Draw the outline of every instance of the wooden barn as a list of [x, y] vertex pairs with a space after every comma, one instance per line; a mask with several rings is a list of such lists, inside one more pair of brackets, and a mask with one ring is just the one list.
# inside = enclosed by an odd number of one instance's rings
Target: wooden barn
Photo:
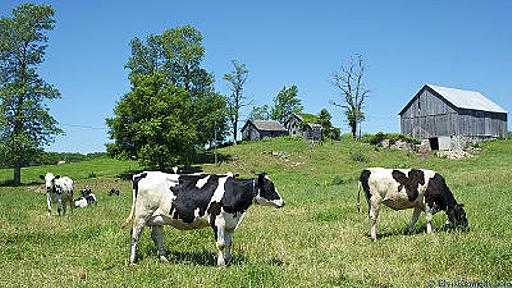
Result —
[[282, 124], [277, 121], [273, 120], [248, 120], [241, 130], [242, 134], [242, 140], [247, 140], [256, 141], [261, 140], [265, 138], [272, 138], [277, 137], [284, 136], [288, 135], [288, 131]]
[[475, 91], [470, 91], [452, 88], [449, 88], [426, 84], [407, 104], [400, 112], [401, 133], [407, 135], [420, 139], [433, 139], [441, 137], [494, 138], [506, 138], [508, 133], [507, 120], [507, 111], [480, 93]]
[[[296, 114], [292, 114], [292, 115], [288, 121], [286, 121], [284, 125], [288, 132], [289, 136], [302, 136], [306, 140], [321, 140], [322, 136], [322, 127], [320, 124], [312, 123], [308, 122], [304, 123], [305, 122], [304, 118], [300, 115]], [[309, 114], [302, 114], [310, 116], [308, 118], [313, 118], [316, 116]]]

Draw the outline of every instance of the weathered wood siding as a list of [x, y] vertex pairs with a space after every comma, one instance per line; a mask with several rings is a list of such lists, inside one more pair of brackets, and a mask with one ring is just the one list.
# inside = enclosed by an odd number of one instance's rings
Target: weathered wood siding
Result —
[[419, 139], [433, 137], [454, 135], [456, 127], [453, 123], [457, 116], [456, 108], [454, 107], [445, 100], [427, 89], [423, 89], [418, 95], [416, 95], [407, 108], [401, 115], [401, 133], [403, 134], [412, 136]]
[[401, 133], [407, 135], [420, 139], [435, 137], [446, 136], [491, 137], [496, 137], [507, 138], [507, 114], [463, 109], [459, 109], [439, 96], [428, 88], [423, 88], [413, 99], [402, 113], [400, 121], [401, 127]]
[[242, 132], [242, 139], [245, 140], [255, 141], [256, 140], [261, 140], [261, 136], [259, 132], [252, 123], [249, 123]]

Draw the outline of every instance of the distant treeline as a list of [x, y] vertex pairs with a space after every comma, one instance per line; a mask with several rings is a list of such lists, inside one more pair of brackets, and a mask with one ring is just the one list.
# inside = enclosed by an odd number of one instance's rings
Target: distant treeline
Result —
[[[67, 163], [73, 162], [86, 161], [99, 158], [109, 158], [108, 154], [105, 152], [98, 152], [85, 154], [77, 153], [55, 152], [42, 152], [33, 160], [23, 163], [23, 167], [30, 166], [55, 165], [60, 161], [64, 161]], [[12, 168], [12, 165], [5, 163], [2, 158], [0, 164], [0, 168]]]

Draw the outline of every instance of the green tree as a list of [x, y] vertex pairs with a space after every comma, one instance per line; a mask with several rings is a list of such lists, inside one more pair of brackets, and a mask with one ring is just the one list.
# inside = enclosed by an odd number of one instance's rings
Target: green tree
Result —
[[324, 108], [319, 113], [317, 117], [317, 123], [321, 125], [323, 133], [323, 137], [335, 140], [340, 140], [341, 135], [340, 134], [340, 129], [333, 126], [331, 121], [332, 117], [328, 110]]
[[228, 132], [225, 98], [213, 90], [213, 76], [200, 66], [204, 53], [201, 32], [189, 25], [165, 30], [161, 35], [149, 35], [145, 41], [135, 37], [130, 43], [132, 53], [125, 67], [130, 70], [129, 79], [132, 85], [131, 91], [124, 95], [114, 111], [114, 117], [107, 119], [107, 124], [110, 128], [110, 136], [115, 142], [107, 145], [107, 151], [113, 156], [137, 159], [144, 165], [165, 169], [180, 163], [189, 164], [196, 148], [212, 145], [216, 136], [218, 140], [223, 140]]
[[164, 85], [164, 76], [157, 72], [149, 75], [142, 74], [133, 78], [133, 89], [122, 97], [114, 111], [115, 117], [107, 119], [107, 124], [110, 128], [110, 138], [115, 139], [115, 143], [107, 144], [107, 151], [111, 154], [122, 158], [137, 159], [144, 165], [150, 167], [157, 167], [163, 170], [176, 164], [185, 162], [192, 154], [197, 140], [197, 130], [190, 116], [194, 108], [188, 92], [183, 88], [170, 85]]
[[54, 141], [55, 135], [64, 132], [57, 127], [57, 122], [49, 113], [49, 109], [44, 102], [45, 100], [59, 98], [60, 94], [56, 88], [41, 78], [36, 68], [44, 62], [44, 57], [48, 39], [46, 32], [54, 29], [54, 9], [46, 5], [36, 5], [28, 3], [14, 8], [12, 12], [12, 17], [0, 17], [0, 95], [1, 107], [0, 124], [1, 152], [5, 162], [14, 168], [14, 185], [19, 185], [21, 180], [21, 168], [23, 164], [37, 156], [41, 152], [43, 147]]
[[248, 77], [248, 70], [245, 64], [240, 63], [236, 60], [232, 60], [233, 69], [231, 72], [224, 75], [223, 79], [227, 81], [228, 87], [231, 91], [231, 95], [227, 97], [228, 111], [228, 115], [232, 129], [233, 137], [233, 144], [237, 144], [238, 129], [238, 125], [240, 116], [240, 112], [243, 107], [249, 106], [250, 102], [243, 92], [245, 83]]
[[335, 71], [332, 75], [332, 84], [338, 92], [341, 99], [341, 101], [331, 101], [331, 104], [343, 110], [347, 120], [348, 124], [351, 128], [352, 135], [355, 140], [357, 137], [357, 128], [358, 124], [365, 120], [365, 115], [363, 110], [369, 91], [366, 87], [364, 79], [366, 67], [363, 60], [362, 55], [358, 54], [355, 59], [351, 58], [347, 64], [341, 67], [340, 71]]
[[270, 116], [271, 119], [276, 120], [282, 123], [286, 121], [290, 118], [292, 114], [297, 113], [297, 114], [302, 112], [303, 108], [301, 101], [298, 97], [298, 89], [296, 85], [294, 85], [288, 88], [285, 85], [283, 88], [273, 100], [273, 106], [271, 107]]
[[269, 120], [270, 118], [270, 107], [266, 104], [262, 106], [254, 106], [248, 117], [249, 120]]

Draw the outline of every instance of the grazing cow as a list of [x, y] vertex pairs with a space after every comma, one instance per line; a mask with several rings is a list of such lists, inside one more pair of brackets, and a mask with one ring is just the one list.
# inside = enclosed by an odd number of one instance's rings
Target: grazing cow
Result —
[[81, 194], [82, 196], [74, 200], [73, 199], [73, 204], [74, 208], [84, 208], [94, 203], [95, 204], [97, 203], [97, 199], [95, 195], [92, 193], [91, 189], [84, 189], [86, 190], [81, 190]]
[[407, 231], [407, 235], [411, 233], [418, 219], [420, 212], [424, 211], [426, 215], [427, 227], [426, 226], [427, 233], [431, 233], [431, 220], [433, 215], [439, 211], [443, 210], [447, 215], [449, 220], [453, 225], [467, 230], [469, 227], [465, 212], [462, 204], [457, 203], [452, 193], [446, 184], [444, 178], [439, 174], [432, 170], [414, 169], [398, 169], [370, 168], [362, 171], [359, 179], [360, 183], [358, 190], [357, 201], [358, 211], [360, 208], [360, 195], [361, 185], [365, 193], [368, 205], [368, 211], [371, 222], [371, 238], [376, 241], [376, 223], [379, 211], [380, 204], [384, 204], [389, 207], [395, 210], [414, 208], [412, 219]]
[[68, 177], [60, 177], [59, 175], [55, 176], [51, 173], [48, 173], [44, 176], [40, 174], [40, 178], [46, 181], [45, 182], [46, 190], [47, 194], [48, 216], [51, 216], [51, 203], [56, 201], [58, 206], [57, 210], [59, 215], [61, 215], [61, 207], [64, 215], [66, 211], [66, 202], [69, 205], [71, 210], [73, 209], [73, 181]]
[[163, 245], [163, 225], [168, 224], [180, 230], [205, 228], [209, 226], [213, 229], [218, 250], [217, 266], [223, 266], [230, 263], [231, 258], [230, 249], [233, 231], [239, 226], [247, 210], [253, 202], [280, 208], [284, 206], [284, 202], [275, 188], [273, 183], [264, 172], [254, 179], [235, 179], [232, 174], [221, 175], [217, 174], [182, 175], [157, 172], [144, 172], [133, 176], [133, 200], [131, 212], [123, 224], [123, 228], [133, 220], [130, 245], [130, 263], [134, 264], [136, 257], [136, 246], [145, 225], [152, 226], [151, 236], [157, 247], [157, 251], [161, 261], [167, 262]]

